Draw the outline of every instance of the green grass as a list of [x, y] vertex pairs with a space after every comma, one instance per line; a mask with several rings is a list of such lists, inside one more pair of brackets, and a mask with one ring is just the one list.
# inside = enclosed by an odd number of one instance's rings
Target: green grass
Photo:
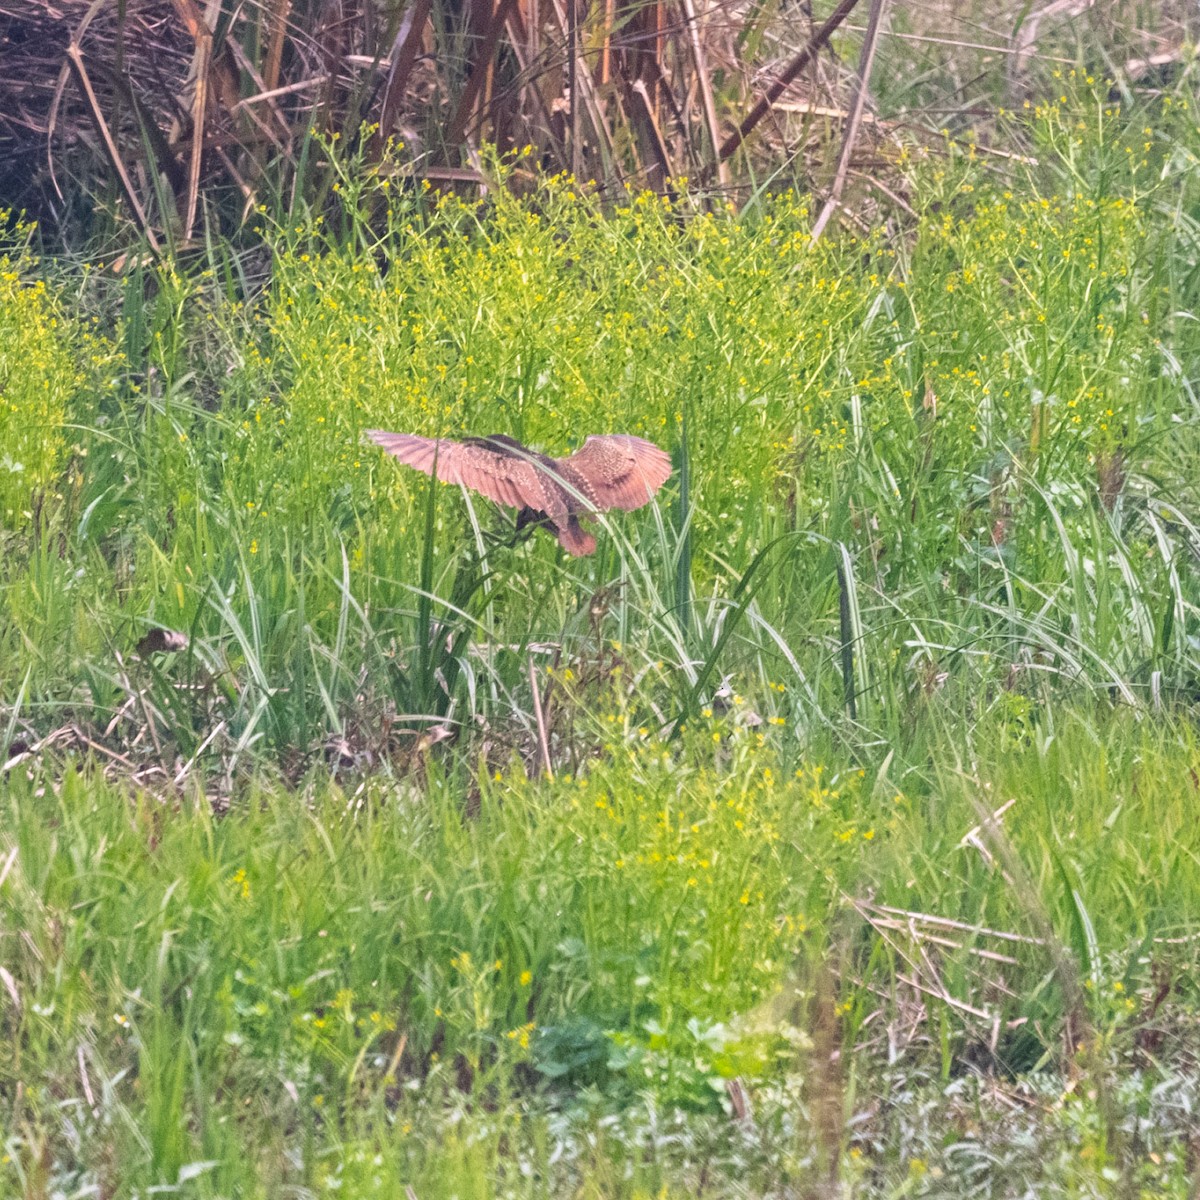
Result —
[[[1011, 119], [1024, 159], [979, 158], [967, 148], [901, 165], [912, 211], [809, 248], [807, 206], [791, 193], [762, 197], [742, 215], [637, 196], [609, 211], [561, 177], [520, 201], [498, 189], [481, 205], [347, 182], [329, 214], [262, 228], [262, 251], [214, 245], [196, 261], [111, 269], [36, 260], [21, 230], [11, 236], [0, 302], [2, 429], [19, 433], [25, 470], [0, 474], [0, 962], [6, 1051], [0, 1061], [0, 1179], [13, 1194], [188, 1195], [605, 1196], [812, 1193], [834, 1174], [852, 1195], [1190, 1195], [1200, 921], [1197, 553], [1200, 135], [1186, 84], [1143, 110], [1117, 110], [1073, 77], [1058, 98]], [[433, 434], [508, 432], [557, 454], [591, 432], [640, 432], [673, 451], [678, 470], [654, 507], [604, 520], [595, 557], [569, 561], [547, 536], [503, 548], [490, 509], [402, 470], [360, 440], [373, 426]], [[137, 641], [156, 626], [186, 634], [186, 650], [138, 656]], [[730, 1120], [733, 1080], [751, 1097], [753, 1124]]]
[[[582, 779], [539, 784], [476, 775], [476, 815], [463, 819], [464, 777], [433, 776], [425, 789], [368, 779], [352, 795], [324, 780], [291, 792], [251, 786], [220, 819], [198, 788], [171, 804], [107, 784], [94, 772], [13, 781], [5, 792], [5, 957], [21, 1007], [9, 1007], [5, 1105], [8, 1187], [17, 1191], [44, 1155], [58, 1185], [124, 1194], [179, 1179], [190, 1163], [212, 1163], [187, 1195], [270, 1195], [356, 1170], [380, 1153], [390, 1165], [378, 1194], [401, 1195], [403, 1182], [448, 1195], [440, 1144], [464, 1107], [470, 1117], [459, 1186], [482, 1188], [499, 1172], [515, 1195], [563, 1194], [593, 1170], [579, 1142], [613, 1106], [681, 1106], [715, 1163], [715, 1187], [736, 1190], [738, 1155], [748, 1156], [764, 1189], [805, 1181], [823, 1148], [810, 1128], [782, 1129], [769, 1098], [787, 1080], [803, 1110], [834, 1106], [849, 1164], [883, 1146], [870, 1174], [890, 1191], [911, 1167], [895, 1150], [901, 1132], [936, 1169], [959, 1178], [952, 1153], [904, 1104], [880, 1111], [870, 1099], [881, 1065], [864, 1049], [834, 1095], [812, 1094], [819, 1003], [832, 1007], [849, 1046], [893, 1034], [900, 1057], [936, 1094], [972, 1060], [1012, 1089], [1047, 1087], [1036, 1060], [1068, 1061], [1128, 1092], [1133, 1066], [1186, 1091], [1195, 1016], [1194, 975], [1200, 841], [1193, 818], [1200, 750], [1181, 726], [1151, 731], [1117, 716], [1098, 726], [1071, 720], [1053, 742], [1013, 749], [1007, 728], [991, 730], [970, 778], [949, 769], [926, 787], [899, 794], [879, 778], [811, 763], [783, 777], [777, 751], [732, 721], [715, 721], [674, 753], [633, 734]], [[1098, 1187], [1105, 1161], [1130, 1170], [1150, 1151], [1161, 1157], [1152, 1177], [1186, 1195], [1182, 1116], [1145, 1083], [1148, 1126], [1135, 1141], [1119, 1113], [1082, 1097], [1079, 1129], [1061, 1112], [1055, 1142], [1086, 1151], [1064, 1178]], [[1087, 912], [1097, 953], [1079, 960], [1089, 1029], [1071, 1051], [1059, 1044], [1060, 989], [1050, 951], [1032, 943], [912, 925], [863, 924], [850, 897], [1031, 938], [1054, 929], [1070, 955], [1078, 913]], [[1031, 888], [1019, 891], [960, 837], [976, 823], [977, 797], [1017, 799], [1006, 820]], [[755, 1093], [763, 1129], [734, 1136], [718, 1117], [724, 1081], [736, 1076]], [[649, 1175], [686, 1186], [694, 1150], [667, 1147]], [[905, 1032], [923, 1003], [901, 978], [947, 992]], [[1038, 1162], [1012, 1149], [1014, 1171], [1038, 1179]], [[1149, 998], [1166, 978], [1172, 997], [1151, 1017]], [[1154, 1053], [1133, 1050], [1137, 1032], [1157, 1031]], [[524, 1183], [515, 1172], [516, 1147], [536, 1170]], [[822, 959], [837, 954], [836, 978], [822, 983]]]

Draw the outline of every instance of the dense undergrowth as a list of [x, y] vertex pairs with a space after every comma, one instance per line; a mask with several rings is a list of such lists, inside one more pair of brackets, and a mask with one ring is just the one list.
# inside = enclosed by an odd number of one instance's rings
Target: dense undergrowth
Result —
[[[560, 177], [521, 201], [499, 189], [480, 205], [363, 185], [349, 169], [336, 212], [262, 225], [265, 253], [212, 245], [198, 261], [80, 268], [37, 259], [15, 225], [0, 284], [0, 765], [0, 927], [5, 1039], [0, 1075], [5, 1187], [28, 1194], [343, 1195], [794, 1194], [837, 1178], [854, 1194], [1188, 1194], [1194, 1185], [1200, 757], [1191, 720], [1198, 680], [1197, 113], [1185, 88], [1141, 111], [1119, 110], [1072, 77], [1059, 98], [1011, 120], [1025, 155], [998, 160], [956, 150], [900, 164], [907, 207], [879, 228], [809, 245], [807, 208], [794, 194], [764, 196], [742, 215], [636, 195], [612, 212]], [[442, 434], [506, 432], [558, 453], [594, 431], [640, 432], [673, 451], [677, 472], [655, 506], [605, 521], [594, 558], [568, 561], [546, 536], [506, 546], [485, 506], [398, 469], [360, 441], [372, 426]], [[157, 627], [185, 635], [170, 654], [139, 641]]]

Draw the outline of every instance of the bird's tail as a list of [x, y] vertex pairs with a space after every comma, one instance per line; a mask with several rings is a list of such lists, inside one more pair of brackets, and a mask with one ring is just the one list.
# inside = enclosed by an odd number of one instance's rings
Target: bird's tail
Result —
[[557, 527], [557, 535], [561, 545], [573, 556], [584, 556], [592, 554], [596, 549], [597, 544], [594, 536], [583, 529], [575, 515], [571, 515], [565, 524]]

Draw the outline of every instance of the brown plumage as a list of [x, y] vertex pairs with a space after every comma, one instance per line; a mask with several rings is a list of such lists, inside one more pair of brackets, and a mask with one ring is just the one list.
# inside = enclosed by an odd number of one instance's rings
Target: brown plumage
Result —
[[671, 474], [670, 457], [653, 443], [631, 435], [591, 435], [577, 451], [558, 460], [530, 450], [508, 436], [497, 435], [453, 441], [369, 429], [366, 435], [403, 463], [434, 477], [442, 482], [466, 486], [496, 502], [518, 509], [517, 529], [539, 523], [550, 529], [569, 553], [576, 556], [592, 554], [596, 548], [595, 538], [580, 527], [579, 516], [615, 508], [633, 510], [647, 504]]

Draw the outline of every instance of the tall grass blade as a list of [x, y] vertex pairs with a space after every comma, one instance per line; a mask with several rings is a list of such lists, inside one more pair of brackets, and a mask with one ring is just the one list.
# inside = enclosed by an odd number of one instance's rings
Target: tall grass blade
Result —
[[839, 598], [840, 657], [845, 708], [851, 720], [858, 720], [859, 700], [866, 695], [867, 683], [863, 657], [863, 631], [854, 565], [845, 543], [838, 542], [836, 546], [836, 564]]
[[1083, 897], [1077, 876], [1058, 849], [1052, 849], [1051, 855], [1061, 882], [1071, 922], [1072, 946], [1077, 959], [1094, 989], [1098, 991], [1102, 983], [1103, 967], [1099, 944], [1094, 924]]
[[420, 559], [417, 621], [418, 687], [418, 704], [424, 712], [432, 699], [433, 689], [432, 667], [433, 639], [432, 615], [437, 497], [437, 448], [425, 496], [424, 523]]
[[715, 670], [726, 645], [737, 629], [761, 583], [760, 575], [776, 548], [794, 542], [800, 535], [796, 533], [786, 533], [774, 539], [759, 551], [739, 580], [729, 599], [729, 606], [724, 613], [719, 632], [701, 665], [674, 725], [676, 733], [686, 717], [696, 710], [701, 696]]
[[692, 591], [691, 470], [687, 405], [685, 401], [678, 456], [677, 535], [678, 539], [675, 575], [675, 612], [686, 640], [691, 623]]
[[0, 764], [7, 761], [10, 748], [13, 742], [21, 711], [24, 705], [33, 671], [33, 666], [31, 663], [27, 668], [10, 713], [3, 736], [0, 740]]

